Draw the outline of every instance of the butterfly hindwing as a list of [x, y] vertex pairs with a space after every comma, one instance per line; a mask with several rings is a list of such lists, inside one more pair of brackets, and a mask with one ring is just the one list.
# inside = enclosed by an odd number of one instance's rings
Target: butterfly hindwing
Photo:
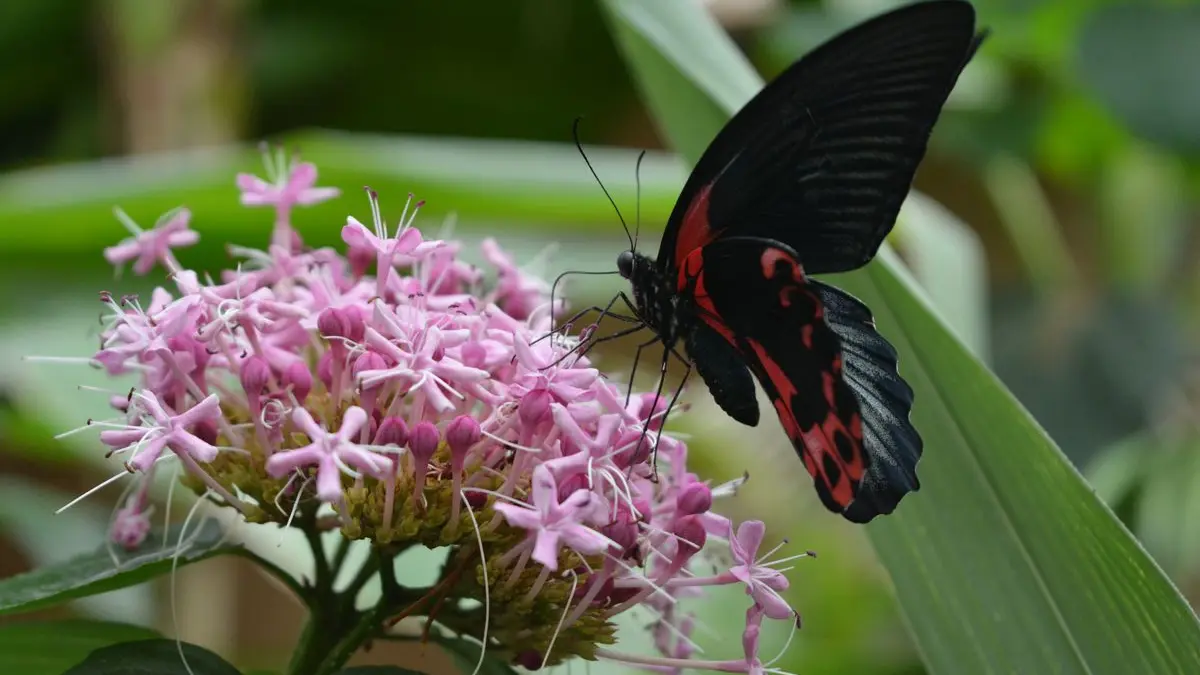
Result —
[[[737, 348], [771, 400], [782, 425], [809, 472], [822, 501], [832, 512], [845, 512], [851, 506], [868, 469], [868, 457], [864, 451], [862, 422], [855, 393], [842, 377], [844, 366], [838, 338], [826, 323], [820, 296], [807, 280], [793, 250], [772, 242], [734, 238], [712, 243], [690, 257], [680, 277], [695, 306], [696, 317]], [[688, 354], [702, 367], [695, 354]]]
[[662, 271], [671, 276], [691, 251], [722, 236], [757, 237], [779, 241], [794, 250], [807, 273], [839, 272], [859, 267], [870, 260], [891, 228], [924, 153], [931, 130], [958, 76], [983, 37], [976, 34], [974, 8], [963, 0], [937, 0], [905, 6], [852, 28], [807, 54], [764, 88], [719, 133], [695, 167], [668, 222], [657, 260]]
[[923, 449], [922, 440], [910, 421], [909, 414], [913, 404], [913, 390], [899, 375], [896, 349], [876, 330], [871, 312], [865, 305], [845, 292], [810, 278], [809, 283], [823, 305], [825, 322], [838, 337], [844, 360], [842, 376], [856, 396], [862, 421], [864, 446], [870, 457], [866, 474], [854, 502], [842, 515], [853, 522], [866, 522], [876, 515], [892, 513], [905, 494], [919, 489], [916, 467]]
[[733, 345], [706, 323], [697, 322], [687, 337], [685, 347], [715, 401], [729, 416], [747, 426], [756, 426], [759, 420], [759, 411], [753, 379], [744, 359]]

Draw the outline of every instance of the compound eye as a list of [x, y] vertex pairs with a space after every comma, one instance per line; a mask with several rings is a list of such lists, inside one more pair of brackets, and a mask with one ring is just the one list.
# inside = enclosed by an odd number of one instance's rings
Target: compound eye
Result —
[[632, 251], [624, 251], [617, 257], [617, 265], [620, 275], [624, 278], [631, 279], [634, 268], [634, 255]]

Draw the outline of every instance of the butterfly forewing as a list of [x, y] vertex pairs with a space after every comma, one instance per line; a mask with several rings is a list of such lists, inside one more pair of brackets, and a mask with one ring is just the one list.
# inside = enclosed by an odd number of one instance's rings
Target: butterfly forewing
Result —
[[967, 2], [943, 0], [906, 6], [853, 28], [812, 51], [771, 82], [724, 127], [696, 165], [674, 209], [662, 241], [658, 260], [665, 273], [673, 275], [679, 262], [694, 249], [722, 236], [750, 236], [774, 239], [791, 247], [808, 273], [841, 272], [869, 262], [890, 229], [926, 149], [927, 140], [940, 111], [961, 70], [979, 42], [974, 30], [974, 11]]

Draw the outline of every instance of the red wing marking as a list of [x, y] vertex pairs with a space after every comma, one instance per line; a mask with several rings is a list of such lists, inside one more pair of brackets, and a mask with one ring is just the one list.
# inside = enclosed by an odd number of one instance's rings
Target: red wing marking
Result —
[[805, 288], [806, 279], [802, 265], [789, 253], [781, 249], [773, 247], [767, 247], [761, 255], [760, 262], [764, 279], [774, 279], [780, 275], [781, 268], [785, 269], [791, 281], [785, 280], [779, 291], [780, 304], [784, 307], [790, 307], [794, 299], [794, 294], [802, 292], [809, 296], [813, 305], [816, 309], [815, 318], [819, 319], [823, 318], [824, 307], [815, 294]]
[[703, 248], [695, 248], [683, 259], [678, 272], [677, 287], [681, 293], [690, 289], [699, 312], [700, 318], [733, 346], [737, 347], [737, 339], [733, 332], [719, 319], [720, 315], [706, 289], [703, 265]]
[[781, 249], [773, 247], [768, 247], [763, 252], [760, 260], [764, 276], [769, 279], [777, 277], [778, 271], [777, 264], [782, 263], [789, 268], [792, 279], [797, 282], [804, 282], [804, 277], [802, 267], [791, 255]]
[[[813, 477], [822, 481], [835, 501], [846, 508], [854, 499], [856, 486], [866, 472], [862, 452], [861, 420], [856, 412], [851, 416], [849, 427], [840, 419], [834, 406], [836, 377], [828, 372], [822, 373], [823, 397], [828, 408], [824, 420], [807, 429], [801, 428], [793, 409], [799, 391], [779, 364], [756, 339], [746, 339], [777, 396], [773, 403], [785, 432], [801, 452], [806, 468]], [[849, 461], [842, 457], [836, 444], [839, 433], [853, 447]], [[827, 463], [832, 463], [834, 468], [827, 468]]]
[[693, 198], [684, 215], [676, 240], [675, 261], [683, 261], [693, 252], [698, 250], [715, 239], [717, 233], [713, 231], [708, 220], [709, 198], [712, 187], [711, 183], [700, 188]]

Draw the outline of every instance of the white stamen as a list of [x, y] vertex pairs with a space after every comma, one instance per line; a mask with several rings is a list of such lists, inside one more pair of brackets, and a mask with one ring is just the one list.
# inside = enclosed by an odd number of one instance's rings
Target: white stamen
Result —
[[486, 554], [480, 529], [474, 511], [469, 502], [464, 491], [460, 491], [460, 498], [463, 502], [470, 517], [476, 537], [481, 557], [482, 584], [484, 593], [484, 625], [479, 659], [471, 675], [478, 675], [483, 666], [487, 648], [490, 623], [490, 585], [488, 580]]
[[545, 668], [557, 638], [561, 631], [565, 620], [570, 609], [571, 604], [570, 600], [574, 597], [578, 586], [578, 575], [572, 570], [566, 570], [567, 573], [571, 575], [572, 583], [571, 591], [566, 596], [567, 600], [564, 603], [563, 611], [549, 642], [543, 657], [540, 668]]

